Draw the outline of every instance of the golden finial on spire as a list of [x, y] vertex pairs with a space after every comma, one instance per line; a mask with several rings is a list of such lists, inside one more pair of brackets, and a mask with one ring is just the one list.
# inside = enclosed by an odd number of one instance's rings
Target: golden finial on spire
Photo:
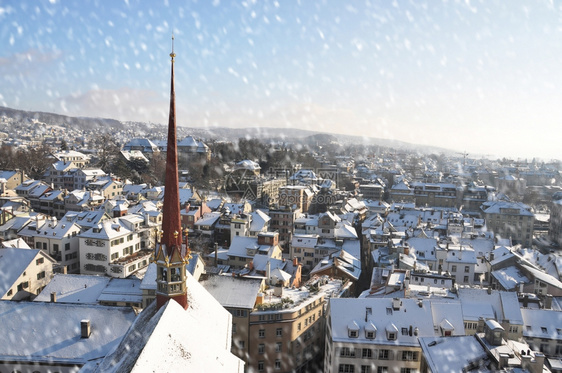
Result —
[[174, 36], [172, 33], [172, 52], [170, 54], [171, 59], [172, 57], [172, 60], [173, 62], [176, 55], [174, 52]]

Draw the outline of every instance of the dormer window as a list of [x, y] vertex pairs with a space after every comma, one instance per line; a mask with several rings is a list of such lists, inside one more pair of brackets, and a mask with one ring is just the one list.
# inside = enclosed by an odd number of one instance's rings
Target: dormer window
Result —
[[386, 327], [385, 329], [387, 338], [389, 340], [395, 340], [397, 339], [398, 329], [393, 323], [389, 323]]
[[351, 338], [358, 338], [359, 329], [360, 329], [357, 323], [353, 319], [348, 325], [348, 336]]
[[375, 339], [376, 337], [376, 333], [377, 329], [375, 325], [371, 322], [373, 321], [369, 321], [365, 326], [365, 338], [370, 339]]
[[442, 336], [451, 336], [453, 331], [454, 331], [454, 326], [446, 319], [442, 319], [444, 320], [440, 323], [440, 327]]

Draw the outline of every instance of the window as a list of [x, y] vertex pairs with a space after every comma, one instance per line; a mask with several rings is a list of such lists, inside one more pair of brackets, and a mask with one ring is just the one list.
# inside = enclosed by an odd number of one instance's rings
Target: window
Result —
[[396, 333], [392, 332], [388, 332], [388, 340], [396, 340]]
[[361, 373], [371, 373], [371, 367], [368, 365], [362, 365], [361, 368]]
[[43, 271], [37, 274], [37, 280], [39, 280], [45, 278], [45, 271]]
[[377, 373], [387, 373], [388, 371], [388, 367], [384, 366], [379, 366], [377, 369]]
[[389, 360], [390, 358], [390, 352], [391, 351], [382, 349], [378, 351], [380, 352], [379, 353], [378, 358], [380, 360]]
[[338, 373], [354, 373], [354, 365], [352, 364], [340, 364], [338, 369]]
[[265, 345], [263, 344], [259, 344], [258, 347], [258, 354], [264, 354], [265, 350]]
[[464, 268], [464, 272], [467, 273], [469, 273], [470, 269], [469, 271], [469, 266], [465, 266]]
[[463, 282], [466, 283], [470, 282], [469, 281], [469, 276], [464, 276], [463, 278]]
[[265, 338], [265, 329], [259, 329], [258, 337], [261, 338]]
[[545, 327], [541, 327], [541, 332], [543, 333], [547, 333], [547, 328]]
[[281, 361], [280, 359], [276, 359], [274, 365], [275, 370], [280, 370], [281, 368]]
[[413, 373], [416, 371], [412, 369], [414, 368], [401, 368], [400, 373]]
[[417, 361], [418, 359], [418, 352], [416, 351], [402, 351], [402, 360], [407, 361]]
[[372, 359], [373, 355], [373, 353], [372, 349], [369, 349], [365, 348], [363, 349], [362, 350], [362, 358], [365, 359]]
[[372, 331], [366, 331], [366, 338], [369, 339], [374, 339], [375, 337], [375, 333]]
[[301, 329], [301, 323], [299, 322], [297, 326], [299, 332]]
[[244, 349], [245, 345], [245, 341], [241, 340], [239, 342], [239, 347], [242, 349]]
[[352, 348], [346, 347], [342, 347], [340, 350], [340, 356], [343, 357], [355, 357], [355, 350]]
[[237, 324], [233, 323], [232, 328], [232, 332], [233, 334], [236, 333], [236, 325]]
[[350, 330], [349, 333], [349, 337], [353, 338], [357, 338], [358, 336], [358, 331], [354, 330]]
[[282, 352], [282, 344], [281, 342], [277, 342], [276, 345], [275, 352]]
[[65, 246], [65, 251], [71, 250], [70, 249], [70, 243], [66, 243]]
[[518, 326], [512, 325], [510, 325], [509, 329], [509, 333], [518, 333]]
[[10, 289], [7, 294], [9, 296], [11, 296], [13, 294], [13, 290], [11, 289]]
[[401, 334], [406, 336], [410, 334], [409, 333], [408, 328], [402, 327], [401, 330]]
[[264, 361], [259, 361], [258, 364], [258, 371], [264, 371]]
[[276, 331], [276, 337], [282, 337], [282, 328], [277, 328]]
[[456, 272], [457, 268], [457, 266], [456, 265], [452, 265], [451, 270], [451, 272]]
[[40, 258], [36, 259], [36, 265], [39, 265], [44, 263], [44, 258]]

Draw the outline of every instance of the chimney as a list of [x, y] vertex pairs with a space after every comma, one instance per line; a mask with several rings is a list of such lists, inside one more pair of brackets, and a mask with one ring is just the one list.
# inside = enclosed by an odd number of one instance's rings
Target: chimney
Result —
[[545, 295], [543, 303], [544, 306], [542, 307], [545, 309], [552, 309], [552, 298], [553, 298], [551, 294], [546, 294], [548, 295]]
[[215, 250], [214, 262], [215, 266], [218, 266], [218, 243], [215, 242], [214, 246]]
[[492, 289], [491, 286], [488, 286], [487, 290], [487, 294], [491, 295], [490, 294], [492, 293]]
[[52, 303], [56, 303], [57, 301], [57, 293], [55, 292], [51, 292], [50, 295], [50, 299]]
[[86, 320], [81, 320], [81, 338], [89, 338], [91, 334], [90, 320], [84, 319]]
[[501, 370], [508, 367], [509, 355], [508, 353], [499, 353], [498, 369]]

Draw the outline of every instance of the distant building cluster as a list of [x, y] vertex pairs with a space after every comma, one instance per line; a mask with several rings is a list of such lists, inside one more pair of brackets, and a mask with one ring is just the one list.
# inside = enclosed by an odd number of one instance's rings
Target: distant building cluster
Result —
[[[56, 151], [40, 179], [31, 179], [19, 169], [0, 170], [0, 333], [11, 341], [0, 346], [0, 371], [114, 372], [206, 367], [209, 371], [374, 373], [389, 372], [562, 372], [562, 185], [558, 165], [533, 161], [490, 160], [441, 155], [426, 156], [411, 152], [357, 150], [354, 154], [324, 150], [320, 143], [308, 150], [319, 167], [309, 168], [297, 163], [291, 168], [261, 170], [259, 160], [243, 159], [223, 167], [224, 183], [207, 190], [195, 188], [180, 172], [193, 162], [209, 162], [213, 156], [208, 146], [191, 135], [175, 142], [178, 157], [169, 159], [167, 141], [136, 137], [122, 140], [121, 157], [151, 162], [157, 152], [168, 158], [166, 185], [135, 184], [90, 166], [91, 149]], [[4, 144], [17, 144], [5, 137]]]

